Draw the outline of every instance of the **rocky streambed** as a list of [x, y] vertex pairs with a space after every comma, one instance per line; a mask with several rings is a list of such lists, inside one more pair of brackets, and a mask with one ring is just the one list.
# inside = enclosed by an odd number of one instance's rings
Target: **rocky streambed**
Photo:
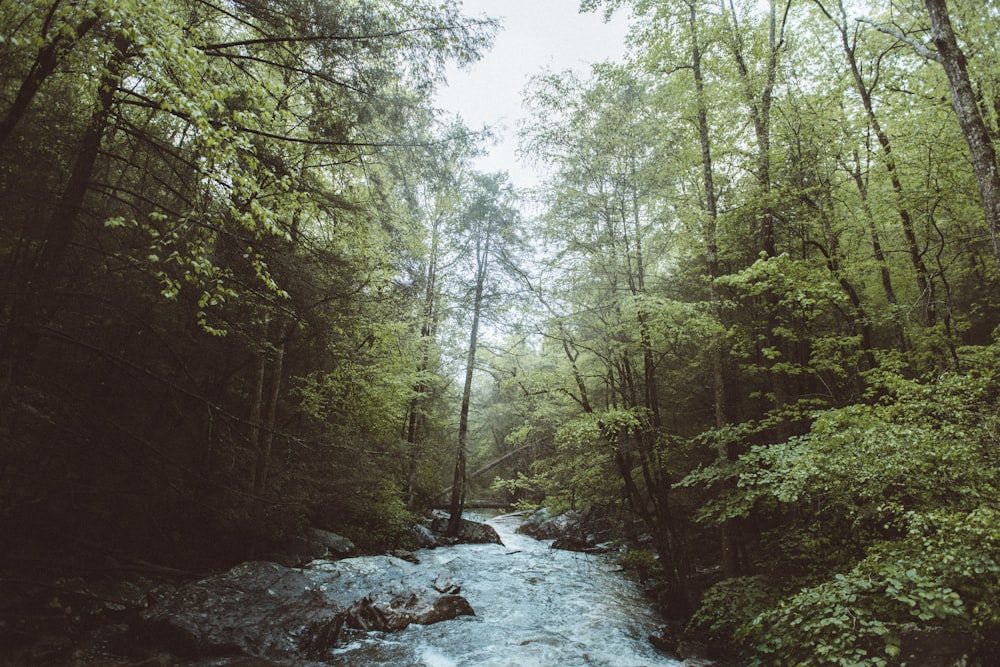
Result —
[[[488, 524], [465, 522], [459, 544], [427, 529], [421, 535], [425, 542], [447, 544], [410, 553], [335, 559], [325, 557], [298, 564], [262, 560], [243, 563], [224, 572], [185, 581], [167, 575], [97, 580], [60, 578], [30, 589], [2, 581], [5, 591], [24, 596], [21, 620], [5, 613], [0, 638], [11, 645], [0, 651], [0, 666], [100, 665], [106, 667], [169, 665], [266, 667], [275, 665], [436, 667], [586, 665], [625, 667], [677, 666], [683, 663], [659, 652], [648, 640], [663, 624], [638, 585], [586, 535], [576, 539], [578, 550], [555, 549], [543, 528], [541, 540], [516, 532], [522, 517], [492, 518]], [[8, 610], [15, 601], [7, 597], [0, 604]]]
[[[4, 667], [74, 665], [217, 665], [320, 664], [353, 633], [395, 633], [412, 624], [430, 624], [475, 613], [454, 577], [419, 565], [413, 553], [400, 552], [396, 554], [332, 559], [321, 557], [295, 567], [274, 561], [296, 561], [295, 555], [275, 554], [275, 559], [246, 562], [220, 573], [194, 579], [161, 568], [135, 577], [108, 564], [95, 574], [51, 577], [16, 575], [11, 570], [0, 575], [0, 664]], [[501, 543], [495, 530], [483, 524], [465, 520], [458, 540], [419, 528], [419, 539], [426, 545], [476, 542]], [[329, 535], [313, 541], [313, 547], [331, 539]]]

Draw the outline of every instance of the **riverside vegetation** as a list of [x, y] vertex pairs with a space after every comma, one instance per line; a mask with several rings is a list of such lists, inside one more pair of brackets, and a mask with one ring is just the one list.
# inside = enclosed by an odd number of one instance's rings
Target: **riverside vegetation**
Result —
[[[428, 102], [448, 62], [472, 62], [489, 47], [498, 22], [466, 15], [455, 0], [164, 0], [0, 0], [0, 586], [7, 601], [52, 585], [53, 577], [116, 568], [206, 572], [263, 557], [316, 528], [339, 533], [370, 554], [406, 545], [419, 515], [446, 499], [457, 522], [467, 499], [489, 493], [522, 508], [599, 509], [636, 545], [628, 562], [656, 573], [661, 597], [689, 636], [728, 647], [751, 665], [875, 665], [986, 663], [1000, 636], [999, 382], [1000, 192], [995, 145], [1000, 136], [1000, 6], [993, 0], [582, 0], [581, 10], [630, 13], [630, 53], [625, 63], [597, 63], [586, 73], [542, 71], [524, 89], [531, 119], [520, 129], [522, 152], [548, 175], [530, 194], [470, 166], [489, 140]], [[0, 629], [4, 642], [31, 642], [11, 623], [19, 612], [5, 608]]]

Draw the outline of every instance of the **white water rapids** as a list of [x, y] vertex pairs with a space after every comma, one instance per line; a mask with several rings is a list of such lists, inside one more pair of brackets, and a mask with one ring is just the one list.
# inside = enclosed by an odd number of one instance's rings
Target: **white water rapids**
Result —
[[397, 667], [561, 667], [588, 666], [625, 667], [677, 667], [680, 663], [657, 652], [646, 638], [663, 624], [639, 588], [606, 557], [552, 549], [549, 542], [514, 533], [520, 518], [505, 515], [488, 521], [498, 532], [504, 544], [463, 545], [416, 552], [427, 570], [441, 573], [462, 586], [461, 593], [471, 604], [477, 614], [427, 626], [413, 625], [395, 634], [375, 633], [362, 635], [335, 651], [323, 664], [356, 667], [383, 665]]

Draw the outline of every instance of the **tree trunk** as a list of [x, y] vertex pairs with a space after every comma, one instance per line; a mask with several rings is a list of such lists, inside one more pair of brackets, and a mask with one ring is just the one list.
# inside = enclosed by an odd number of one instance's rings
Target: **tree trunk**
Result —
[[418, 378], [414, 387], [414, 396], [410, 403], [405, 431], [405, 439], [409, 446], [409, 466], [407, 478], [407, 510], [414, 511], [416, 502], [416, 481], [421, 447], [419, 428], [421, 422], [420, 411], [425, 401], [428, 390], [427, 383], [421, 376], [430, 368], [430, 353], [435, 334], [437, 287], [437, 268], [439, 241], [439, 218], [435, 216], [431, 231], [430, 259], [427, 269], [420, 338], [421, 360], [418, 369]]
[[[785, 9], [779, 24], [777, 8], [778, 0], [770, 0], [768, 16], [767, 58], [762, 82], [751, 72], [747, 63], [742, 41], [743, 33], [733, 1], [729, 2], [731, 52], [739, 73], [755, 134], [758, 188], [764, 205], [758, 217], [760, 228], [760, 248], [764, 258], [777, 257], [776, 215], [771, 202], [770, 119], [777, 74], [778, 56], [784, 45], [783, 37], [785, 21], [791, 0], [785, 0]], [[769, 289], [763, 296], [767, 311], [763, 335], [767, 347], [781, 351], [785, 345], [776, 332], [779, 328], [777, 296]], [[779, 413], [788, 402], [787, 374], [779, 369], [777, 360], [769, 362], [774, 410]], [[778, 419], [774, 438], [780, 441], [787, 437], [787, 425], [783, 419]]]
[[897, 348], [901, 352], [905, 352], [908, 348], [905, 329], [900, 317], [897, 300], [892, 283], [891, 276], [885, 254], [882, 248], [880, 237], [869, 200], [866, 178], [862, 175], [859, 156], [855, 150], [854, 159], [855, 164], [850, 170], [862, 201], [863, 210], [871, 241], [873, 255], [878, 265], [883, 291], [890, 308]]
[[915, 272], [919, 298], [924, 304], [924, 321], [929, 326], [934, 326], [937, 319], [934, 286], [918, 243], [911, 215], [904, 204], [905, 192], [897, 170], [891, 143], [888, 135], [882, 127], [875, 112], [871, 92], [866, 86], [858, 64], [855, 49], [851, 44], [848, 33], [846, 13], [842, 0], [838, 0], [840, 19], [834, 19], [819, 0], [814, 0], [823, 13], [835, 24], [840, 35], [842, 47], [857, 91], [861, 99], [870, 125], [883, 151], [883, 160], [896, 200], [896, 206], [911, 262]]
[[[98, 15], [85, 18], [75, 29], [70, 28], [54, 37], [40, 48], [11, 105], [0, 121], [0, 147], [5, 143], [22, 117], [27, 111], [36, 94], [47, 77], [52, 74], [62, 58], [72, 45], [72, 41], [80, 39], [100, 22]], [[60, 2], [54, 2], [45, 21], [42, 37], [46, 37], [50, 23]]]
[[255, 399], [258, 403], [255, 425], [256, 437], [252, 444], [256, 447], [256, 454], [253, 485], [254, 492], [260, 496], [266, 491], [270, 470], [270, 463], [282, 378], [285, 347], [284, 337], [288, 329], [282, 325], [279, 330], [277, 347], [270, 371], [270, 380], [265, 403], [265, 370], [267, 363], [266, 355], [261, 357], [257, 389]]
[[[719, 262], [717, 233], [718, 219], [718, 210], [714, 179], [714, 170], [709, 129], [708, 111], [704, 88], [704, 78], [701, 66], [701, 48], [698, 31], [698, 20], [696, 4], [690, 1], [691, 60], [695, 86], [697, 109], [697, 120], [702, 160], [703, 184], [707, 217], [705, 232], [706, 260], [709, 277], [710, 303], [713, 316], [721, 327], [722, 321], [721, 301], [716, 283], [721, 274]], [[718, 332], [713, 335], [711, 346], [714, 420], [715, 429], [720, 430], [726, 425], [725, 378], [722, 334]], [[738, 575], [737, 545], [732, 521], [725, 521], [720, 530], [721, 557], [724, 577], [731, 578]], [[717, 448], [717, 456], [722, 463], [730, 459], [727, 443], [720, 439]]]
[[46, 227], [43, 245], [34, 273], [36, 280], [47, 280], [57, 272], [74, 229], [89, 185], [108, 123], [117, 90], [122, 78], [127, 58], [126, 54], [131, 44], [130, 38], [120, 34], [115, 40], [113, 52], [98, 85], [98, 103], [84, 136], [66, 188], [58, 201]]
[[473, 315], [461, 406], [457, 448], [450, 507], [450, 514], [447, 535], [455, 536], [459, 531], [466, 493], [466, 470], [468, 425], [475, 360], [478, 342], [478, 334], [488, 262], [490, 242], [487, 237], [478, 262]]
[[41, 247], [28, 257], [22, 293], [13, 297], [7, 330], [0, 344], [0, 352], [11, 361], [0, 389], [0, 411], [7, 405], [23, 365], [33, 352], [35, 340], [34, 327], [46, 322], [53, 306], [53, 300], [39, 297], [57, 285], [62, 272], [62, 262], [74, 230], [89, 187], [104, 135], [107, 130], [114, 100], [127, 63], [127, 52], [132, 43], [129, 38], [119, 34], [114, 41], [114, 46], [97, 88], [97, 104], [80, 144], [66, 187], [56, 203], [42, 233]]
[[924, 0], [930, 18], [933, 40], [937, 48], [939, 60], [947, 75], [957, 116], [968, 145], [992, 242], [992, 247], [995, 261], [1000, 269], [1000, 175], [997, 168], [995, 148], [982, 116], [969, 78], [965, 56], [958, 44], [949, 16], [946, 0]]

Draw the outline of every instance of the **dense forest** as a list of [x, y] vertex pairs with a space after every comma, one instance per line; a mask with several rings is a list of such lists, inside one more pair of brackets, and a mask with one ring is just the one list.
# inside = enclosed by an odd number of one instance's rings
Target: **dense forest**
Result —
[[443, 503], [457, 520], [467, 500], [488, 495], [522, 508], [597, 509], [649, 547], [630, 556], [660, 570], [669, 603], [692, 633], [736, 646], [755, 664], [891, 665], [915, 635], [960, 641], [986, 652], [1000, 633], [1000, 320], [1000, 180], [995, 147], [1000, 138], [1000, 3], [983, 0], [582, 0], [581, 11], [630, 12], [630, 58], [580, 73], [541, 71], [524, 90], [532, 120], [520, 129], [521, 153], [548, 176], [529, 193], [472, 166], [490, 140], [430, 102], [448, 63], [471, 63], [488, 49], [499, 22], [466, 15], [456, 0], [0, 0], [0, 561], [11, 563], [57, 547], [185, 567], [238, 562], [311, 525], [338, 531], [371, 553], [406, 542], [415, 516]]

